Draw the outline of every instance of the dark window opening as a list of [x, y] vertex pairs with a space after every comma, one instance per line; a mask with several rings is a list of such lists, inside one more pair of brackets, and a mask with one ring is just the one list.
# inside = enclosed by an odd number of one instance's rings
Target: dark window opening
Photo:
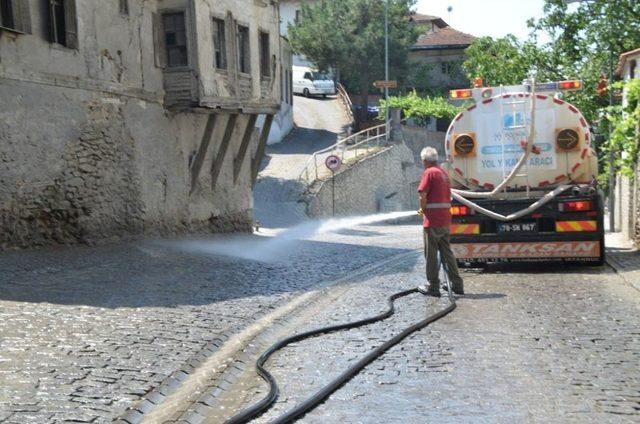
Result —
[[260, 32], [259, 36], [260, 42], [260, 63], [261, 77], [266, 78], [270, 78], [271, 76], [270, 64], [269, 35], [268, 33]]
[[119, 6], [120, 14], [125, 15], [129, 15], [129, 0], [119, 0]]
[[66, 16], [65, 5], [64, 0], [49, 0], [50, 28], [50, 40], [51, 42], [67, 46]]
[[13, 29], [15, 28], [15, 24], [14, 19], [12, 7], [12, 0], [0, 0], [0, 26]]
[[237, 34], [238, 42], [237, 41], [238, 49], [238, 68], [240, 72], [248, 74], [251, 72], [250, 67], [250, 50], [249, 29], [248, 27], [238, 26]]
[[224, 20], [213, 18], [213, 32], [214, 54], [214, 66], [219, 69], [227, 69], [226, 48], [225, 24]]
[[167, 67], [184, 67], [189, 65], [188, 56], [186, 30], [184, 13], [180, 12], [180, 13], [163, 14], [163, 23], [165, 38], [165, 42], [167, 54]]
[[637, 65], [637, 64], [636, 60], [632, 60], [630, 63], [629, 70], [629, 78], [631, 79], [635, 78], [635, 72]]
[[295, 22], [296, 24], [300, 22], [301, 15], [301, 11], [300, 10], [296, 10], [295, 13]]

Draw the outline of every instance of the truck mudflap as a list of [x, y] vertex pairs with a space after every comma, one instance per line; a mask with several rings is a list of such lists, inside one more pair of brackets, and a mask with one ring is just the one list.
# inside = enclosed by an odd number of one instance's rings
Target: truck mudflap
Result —
[[601, 262], [603, 258], [602, 243], [596, 240], [591, 241], [521, 241], [488, 243], [484, 242], [451, 243], [452, 249], [459, 262], [465, 263], [541, 261], [558, 260], [582, 262]]

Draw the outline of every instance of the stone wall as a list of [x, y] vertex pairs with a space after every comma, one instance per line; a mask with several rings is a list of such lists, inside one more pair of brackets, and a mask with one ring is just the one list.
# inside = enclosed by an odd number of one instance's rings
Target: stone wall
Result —
[[[0, 245], [0, 249], [62, 243], [95, 242], [150, 235], [221, 231], [248, 231], [252, 225], [253, 185], [272, 119], [263, 116], [276, 114], [281, 97], [280, 52], [277, 5], [247, 0], [154, 0], [129, 2], [129, 13], [120, 13], [118, 2], [76, 1], [77, 33], [77, 42], [67, 46], [51, 41], [48, 28], [48, 2], [29, 0], [30, 34], [0, 28]], [[193, 86], [201, 102], [178, 110], [166, 103], [167, 73], [158, 59], [158, 13], [171, 8], [186, 9], [190, 71], [199, 82]], [[235, 96], [223, 84], [227, 73], [213, 70], [211, 15], [224, 17], [229, 10], [251, 28], [251, 74], [247, 74], [249, 95], [245, 99]], [[258, 31], [270, 32], [271, 79], [260, 78]], [[263, 132], [254, 129], [257, 119], [267, 123]], [[228, 49], [229, 63], [234, 63], [233, 51]]]
[[616, 177], [616, 205], [614, 217], [615, 217], [615, 230], [624, 234], [626, 238], [633, 239], [635, 236], [636, 217], [637, 189], [635, 179], [620, 175]]
[[446, 133], [444, 132], [431, 131], [423, 127], [406, 125], [401, 125], [401, 134], [402, 140], [411, 151], [413, 152], [416, 163], [421, 165], [420, 153], [423, 148], [428, 147], [434, 147], [438, 152], [440, 161], [444, 161], [446, 157], [444, 148], [444, 144]]
[[257, 149], [255, 136], [242, 163], [242, 172], [234, 182], [234, 160], [238, 151], [246, 119], [238, 119], [217, 184], [213, 188], [209, 171], [223, 137], [224, 118], [219, 118], [221, 125], [216, 126], [196, 189], [191, 193], [190, 163], [205, 131], [207, 115], [187, 114], [169, 114], [158, 104], [77, 90], [70, 91], [63, 88], [4, 83], [0, 85], [0, 97], [4, 99], [0, 108], [0, 248], [36, 246], [54, 243], [91, 242], [124, 238], [146, 234], [173, 234], [187, 232], [249, 230], [251, 224], [252, 188], [250, 162]]
[[[400, 144], [389, 147], [346, 168], [335, 175], [335, 208], [337, 216], [366, 215], [390, 209], [388, 205], [394, 205], [391, 209], [406, 210], [412, 208], [417, 194], [413, 187], [420, 175], [420, 170], [416, 167], [412, 152], [405, 146]], [[309, 196], [307, 212], [310, 217], [327, 217], [332, 215], [332, 180], [317, 183], [316, 187], [312, 187], [313, 196]]]

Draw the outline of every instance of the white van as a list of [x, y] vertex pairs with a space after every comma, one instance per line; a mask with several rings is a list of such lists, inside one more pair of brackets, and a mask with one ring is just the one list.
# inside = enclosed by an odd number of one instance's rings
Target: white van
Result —
[[312, 95], [321, 95], [325, 97], [329, 94], [334, 95], [336, 91], [335, 85], [332, 79], [326, 74], [308, 67], [294, 66], [292, 67], [293, 87], [293, 94], [301, 94], [308, 98]]

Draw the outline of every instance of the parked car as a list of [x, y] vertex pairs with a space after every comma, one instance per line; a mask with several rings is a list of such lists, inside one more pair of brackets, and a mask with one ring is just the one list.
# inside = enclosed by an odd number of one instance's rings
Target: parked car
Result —
[[336, 94], [336, 89], [334, 81], [326, 73], [320, 72], [311, 68], [307, 67], [294, 66], [292, 70], [293, 72], [293, 94], [301, 94], [306, 97], [310, 97], [313, 95], [320, 95], [324, 96]]

